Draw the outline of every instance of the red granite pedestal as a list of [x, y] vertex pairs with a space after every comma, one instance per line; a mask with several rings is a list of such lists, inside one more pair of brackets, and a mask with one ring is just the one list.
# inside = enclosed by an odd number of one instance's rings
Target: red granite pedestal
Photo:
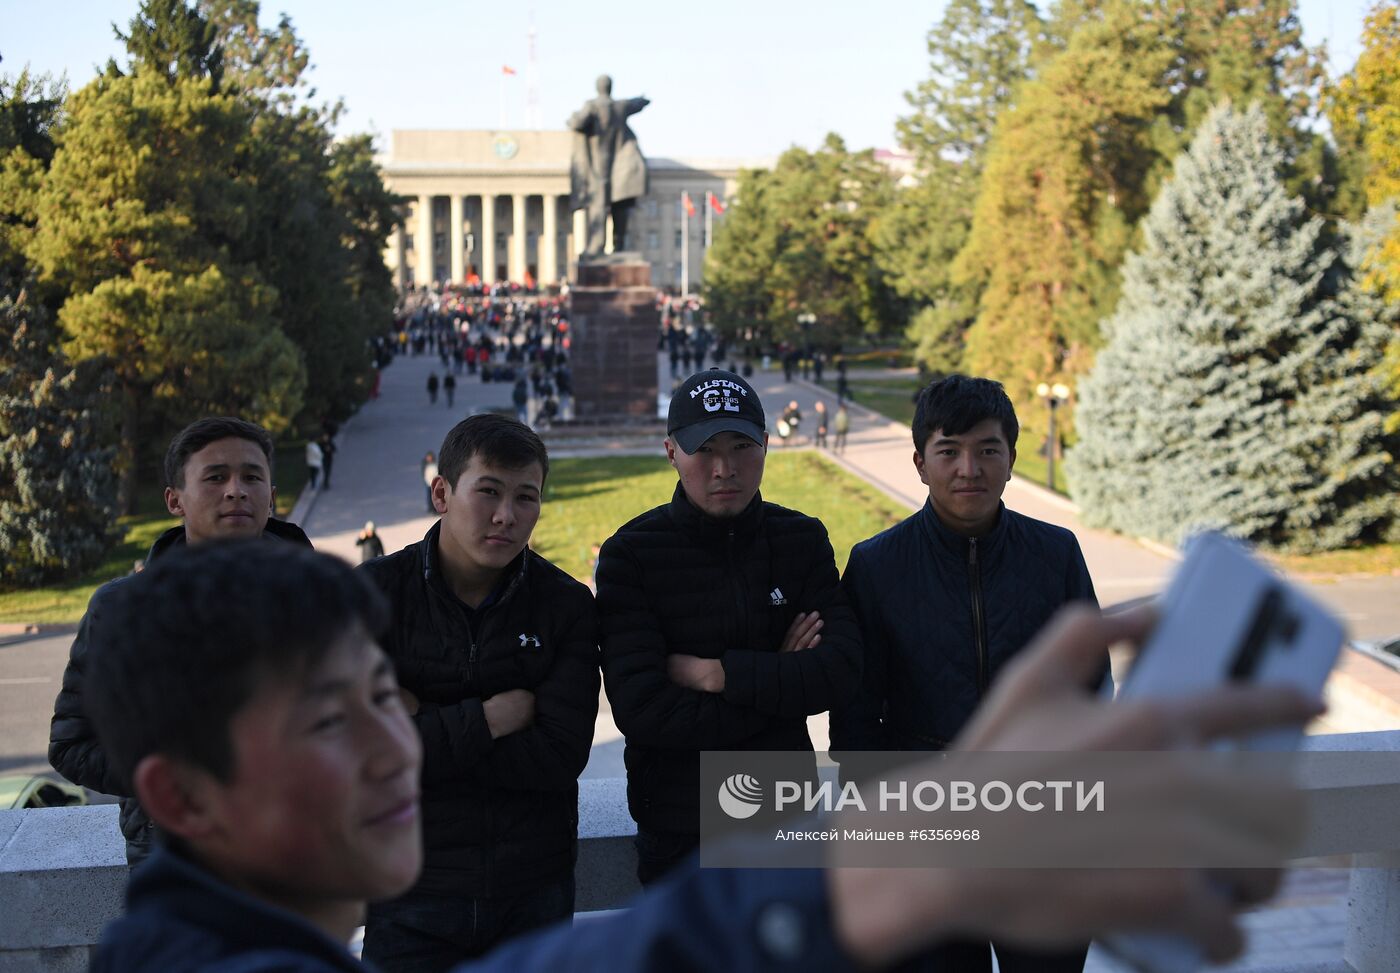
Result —
[[658, 389], [656, 355], [660, 318], [655, 302], [655, 291], [650, 282], [650, 264], [637, 254], [619, 253], [579, 262], [570, 295], [570, 364], [573, 381], [576, 420], [583, 422], [643, 422], [656, 419]]

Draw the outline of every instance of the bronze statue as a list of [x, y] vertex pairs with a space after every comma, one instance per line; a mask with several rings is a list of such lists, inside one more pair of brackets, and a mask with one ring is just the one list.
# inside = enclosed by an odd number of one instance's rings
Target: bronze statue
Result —
[[597, 79], [598, 95], [570, 117], [569, 126], [575, 133], [571, 162], [571, 209], [585, 209], [587, 233], [584, 256], [602, 255], [605, 249], [606, 220], [609, 213], [613, 220], [614, 250], [624, 249], [628, 217], [635, 200], [647, 192], [647, 169], [635, 137], [626, 122], [627, 117], [644, 109], [650, 102], [645, 96], [618, 101], [611, 98], [611, 77], [604, 75]]

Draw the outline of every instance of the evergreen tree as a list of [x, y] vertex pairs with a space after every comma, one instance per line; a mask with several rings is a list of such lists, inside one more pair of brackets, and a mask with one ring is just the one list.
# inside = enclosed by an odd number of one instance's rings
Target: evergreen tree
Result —
[[37, 222], [34, 206], [38, 187], [55, 151], [53, 132], [60, 119], [65, 93], [62, 85], [45, 76], [35, 77], [25, 70], [14, 80], [0, 75], [0, 286], [15, 292], [30, 275], [24, 250]]
[[[1031, 437], [1044, 432], [1044, 410], [1031, 392], [1041, 381], [1072, 381], [1089, 367], [1102, 340], [1098, 324], [1117, 304], [1121, 260], [1136, 241], [1137, 227], [1167, 172], [1210, 106], [1223, 97], [1261, 102], [1284, 151], [1289, 185], [1306, 185], [1314, 209], [1337, 188], [1311, 168], [1328, 162], [1315, 135], [1304, 130], [1320, 73], [1318, 54], [1303, 47], [1293, 0], [1227, 0], [1209, 5], [1176, 0], [1060, 0], [1046, 26], [1046, 54], [1033, 63], [1034, 76], [1021, 87], [1012, 109], [1001, 112], [988, 153], [968, 241], [953, 268], [953, 280], [979, 288], [977, 320], [966, 332], [966, 368], [1002, 380], [1023, 411]], [[1070, 432], [1073, 410], [1060, 412]]]
[[[216, 26], [195, 7], [188, 5], [185, 0], [142, 0], [138, 13], [130, 22], [126, 34], [113, 24], [113, 33], [127, 48], [129, 59], [128, 73], [134, 73], [144, 68], [172, 83], [179, 79], [209, 79], [216, 90], [222, 77], [223, 55]], [[113, 61], [109, 61], [107, 72], [112, 78], [124, 74]]]
[[1302, 202], [1288, 195], [1280, 174], [1286, 161], [1258, 105], [1241, 114], [1226, 104], [1208, 115], [1144, 222], [1144, 245], [1125, 263], [1123, 293], [1116, 312], [1105, 324], [1107, 344], [1080, 389], [1078, 445], [1067, 459], [1071, 485], [1089, 523], [1172, 542], [1199, 528], [1218, 528], [1266, 546], [1309, 552], [1394, 534], [1400, 509], [1400, 483], [1394, 461], [1396, 443], [1382, 431], [1385, 392], [1374, 373], [1389, 329], [1384, 308], [1359, 282], [1355, 260], [1364, 241], [1354, 233], [1344, 255], [1326, 247], [1321, 219], [1306, 219]]
[[115, 450], [106, 445], [108, 438], [101, 406], [108, 382], [101, 361], [71, 366], [54, 352], [55, 335], [42, 308], [27, 301], [24, 294], [0, 293], [0, 495], [0, 582], [7, 586], [32, 585], [72, 577], [96, 566], [120, 537], [116, 525], [116, 479], [113, 468]]
[[928, 78], [905, 96], [914, 111], [898, 121], [899, 141], [917, 160], [918, 182], [896, 190], [892, 205], [876, 227], [877, 258], [892, 287], [912, 311], [906, 333], [919, 363], [940, 373], [961, 368], [963, 334], [975, 318], [979, 288], [951, 280], [950, 267], [967, 240], [987, 146], [999, 115], [1008, 108], [1019, 85], [1030, 75], [1036, 48], [1042, 42], [1043, 26], [1033, 4], [1023, 0], [953, 0], [927, 36], [930, 69]]
[[[1330, 91], [1329, 116], [1333, 132], [1341, 145], [1351, 150], [1350, 159], [1358, 171], [1365, 202], [1375, 208], [1400, 199], [1400, 2], [1378, 3], [1366, 17], [1363, 35], [1363, 50], [1353, 70]], [[1400, 221], [1392, 219], [1367, 259], [1372, 284], [1393, 304], [1400, 304]], [[1392, 333], [1391, 345], [1382, 370], [1392, 394], [1400, 400], [1400, 329]], [[1388, 417], [1391, 431], [1400, 431], [1400, 410]]]
[[[874, 226], [887, 209], [894, 182], [870, 151], [850, 152], [838, 136], [828, 135], [822, 148], [812, 153], [798, 147], [786, 151], [769, 174], [744, 173], [731, 215], [722, 224], [707, 255], [706, 296], [715, 318], [722, 331], [738, 337], [751, 328], [759, 341], [788, 340], [833, 346], [856, 336], [887, 334], [899, 320], [897, 302], [875, 260]], [[810, 332], [804, 332], [797, 317], [809, 312], [817, 319]]]
[[40, 218], [27, 252], [44, 281], [67, 295], [57, 318], [65, 334], [65, 351], [76, 360], [105, 359], [115, 370], [120, 413], [122, 508], [129, 511], [143, 442], [151, 442], [151, 417], [175, 427], [208, 412], [241, 414], [276, 431], [285, 428], [300, 406], [306, 375], [295, 346], [282, 334], [273, 312], [278, 296], [255, 265], [234, 255], [247, 233], [254, 200], [238, 163], [248, 125], [248, 109], [229, 95], [213, 93], [209, 79], [168, 79], [158, 72], [139, 70], [131, 76], [99, 79], [69, 98], [69, 118], [35, 204]]

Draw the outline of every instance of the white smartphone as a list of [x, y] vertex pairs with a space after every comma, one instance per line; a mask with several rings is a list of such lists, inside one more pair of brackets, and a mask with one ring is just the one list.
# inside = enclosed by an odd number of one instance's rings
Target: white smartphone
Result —
[[[1120, 691], [1121, 698], [1158, 698], [1197, 694], [1235, 682], [1293, 686], [1308, 696], [1318, 698], [1347, 638], [1345, 628], [1335, 615], [1252, 556], [1244, 545], [1216, 533], [1203, 533], [1187, 543], [1186, 555], [1161, 601], [1161, 619], [1143, 646]], [[1201, 969], [1206, 961], [1197, 947], [1185, 939], [1164, 935], [1132, 934], [1100, 941], [1110, 954], [1142, 973], [1189, 973]], [[1233, 745], [1250, 750], [1295, 750], [1303, 732], [1299, 728], [1262, 733]]]

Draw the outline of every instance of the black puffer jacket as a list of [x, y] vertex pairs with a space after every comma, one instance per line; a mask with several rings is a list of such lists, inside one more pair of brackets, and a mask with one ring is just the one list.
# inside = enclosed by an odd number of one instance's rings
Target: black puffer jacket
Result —
[[1070, 531], [1000, 508], [997, 524], [987, 535], [973, 540], [947, 530], [927, 502], [919, 513], [854, 547], [842, 582], [860, 622], [865, 650], [862, 690], [853, 702], [832, 711], [831, 749], [858, 751], [943, 749], [961, 730], [1004, 665], [1028, 644], [1060, 606], [1076, 601], [1097, 604], [1092, 582], [1075, 536]]
[[[121, 797], [120, 827], [127, 840], [129, 858], [134, 861], [147, 854], [152, 837], [150, 821], [130, 791], [129, 782], [122, 780], [109, 765], [83, 706], [83, 687], [88, 653], [101, 644], [104, 613], [114, 592], [131, 579], [127, 576], [105, 583], [94, 592], [72, 645], [60, 692], [55, 702], [48, 754], [51, 765], [68, 780], [97, 792]], [[270, 518], [264, 530], [264, 537], [309, 547], [311, 543], [300, 526]], [[186, 544], [183, 525], [166, 530], [154, 543], [146, 559], [147, 563]]]
[[[805, 719], [846, 699], [858, 686], [860, 653], [858, 628], [839, 586], [831, 545], [819, 520], [756, 498], [736, 519], [711, 520], [691, 504], [678, 484], [673, 500], [630, 521], [602, 546], [598, 563], [598, 599], [605, 682], [614, 717], [626, 737], [629, 809], [640, 826], [653, 831], [699, 832], [699, 752], [703, 750], [812, 750]], [[667, 676], [667, 657], [675, 653], [723, 660], [725, 691], [710, 693], [680, 687]], [[825, 621], [819, 646], [791, 653], [777, 652], [795, 615], [817, 609]]]
[[[437, 523], [420, 542], [358, 568], [392, 601], [392, 622], [382, 646], [395, 662], [399, 682], [421, 701], [415, 720], [423, 742], [422, 809], [426, 857], [418, 890], [474, 898], [525, 891], [569, 873], [573, 866], [577, 829], [577, 779], [588, 759], [597, 711], [599, 680], [595, 610], [589, 589], [528, 549], [508, 568], [510, 578], [500, 596], [473, 613], [451, 591], [439, 568]], [[535, 724], [493, 741], [482, 708], [483, 700], [513, 688], [535, 693]]]

